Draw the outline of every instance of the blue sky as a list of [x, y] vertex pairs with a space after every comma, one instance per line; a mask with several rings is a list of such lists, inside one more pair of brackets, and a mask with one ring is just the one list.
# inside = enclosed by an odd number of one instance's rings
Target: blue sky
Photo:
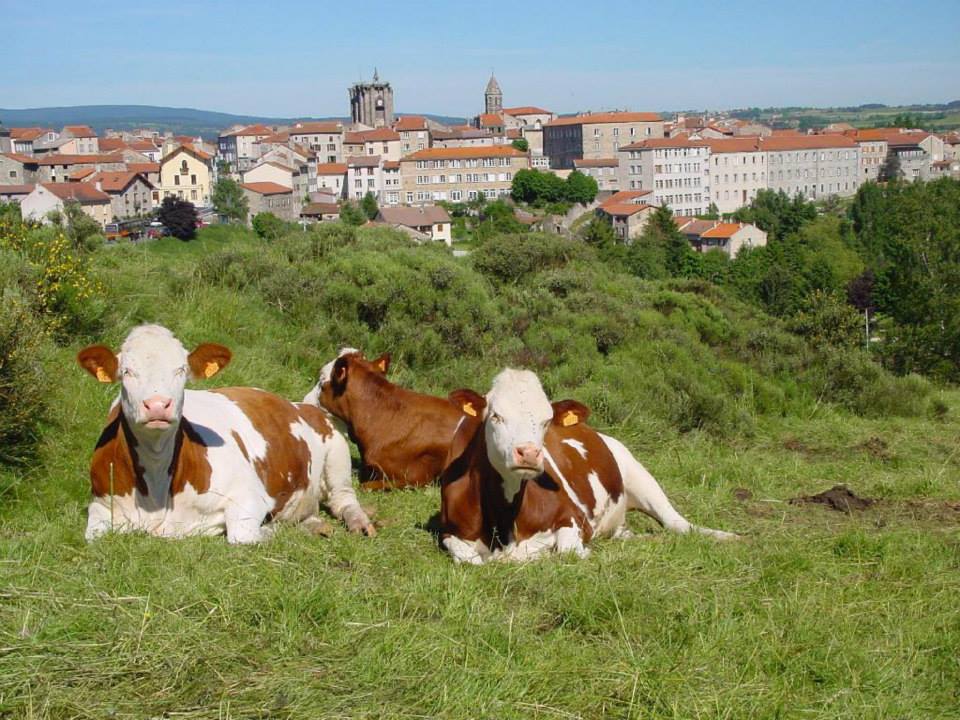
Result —
[[700, 3], [675, 0], [659, 3], [549, 0], [531, 3], [425, 2], [286, 2], [217, 2], [169, 0], [154, 3], [82, 1], [70, 2], [0, 0], [5, 62], [0, 63], [0, 108], [88, 104], [157, 104], [273, 116], [347, 115], [347, 85], [378, 70], [393, 85], [398, 111], [472, 115], [481, 109], [483, 88], [494, 69], [508, 105], [541, 105], [559, 112], [621, 108], [655, 110], [783, 105], [938, 102], [960, 99], [960, 0], [794, 2], [727, 0]]

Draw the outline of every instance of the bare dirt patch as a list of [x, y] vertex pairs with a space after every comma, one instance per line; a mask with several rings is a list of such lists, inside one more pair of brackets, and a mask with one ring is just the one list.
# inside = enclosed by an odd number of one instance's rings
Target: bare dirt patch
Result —
[[821, 504], [835, 510], [849, 514], [855, 511], [864, 511], [875, 503], [875, 499], [858, 496], [845, 485], [836, 485], [830, 489], [814, 495], [794, 497], [788, 501], [791, 505], [814, 504]]
[[874, 458], [883, 462], [889, 462], [893, 457], [892, 453], [889, 451], [887, 442], [880, 437], [874, 436], [855, 446], [855, 448], [864, 452]]

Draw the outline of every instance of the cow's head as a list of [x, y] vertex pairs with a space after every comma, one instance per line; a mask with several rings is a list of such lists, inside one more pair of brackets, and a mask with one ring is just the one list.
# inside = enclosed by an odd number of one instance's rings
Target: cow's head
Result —
[[347, 394], [351, 385], [351, 378], [357, 379], [364, 374], [372, 374], [376, 376], [385, 376], [389, 368], [391, 357], [388, 352], [373, 360], [367, 360], [361, 351], [353, 348], [342, 348], [336, 358], [321, 367], [317, 384], [305, 398], [304, 402], [318, 405], [340, 419], [349, 422], [350, 418], [349, 404]]
[[231, 354], [228, 348], [217, 344], [202, 344], [189, 354], [177, 338], [167, 329], [158, 325], [143, 325], [133, 329], [123, 343], [119, 355], [101, 344], [85, 348], [77, 356], [78, 363], [100, 382], [109, 383], [120, 381], [121, 385], [121, 409], [127, 421], [138, 435], [142, 434], [159, 436], [177, 426], [181, 418], [185, 385], [187, 379], [206, 379], [216, 374], [230, 362]]

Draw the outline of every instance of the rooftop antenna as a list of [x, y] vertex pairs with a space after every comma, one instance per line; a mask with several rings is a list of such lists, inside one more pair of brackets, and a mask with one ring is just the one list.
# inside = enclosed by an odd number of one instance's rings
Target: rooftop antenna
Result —
[[379, 77], [377, 68], [375, 66], [373, 77], [373, 81], [374, 83], [378, 83], [379, 81]]

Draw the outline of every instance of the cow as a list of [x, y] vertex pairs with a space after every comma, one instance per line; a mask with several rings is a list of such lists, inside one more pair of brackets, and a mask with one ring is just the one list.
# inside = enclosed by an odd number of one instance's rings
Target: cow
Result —
[[441, 477], [441, 544], [457, 562], [479, 564], [495, 559], [520, 561], [533, 559], [552, 551], [573, 553], [583, 558], [588, 552], [587, 544], [594, 537], [629, 537], [624, 521], [627, 509], [638, 508], [668, 529], [680, 533], [695, 531], [720, 539], [735, 538], [731, 533], [693, 526], [675, 510], [656, 481], [620, 442], [587, 426], [588, 408], [573, 399], [550, 403], [535, 373], [507, 368], [496, 376], [486, 398], [466, 389], [450, 393], [450, 403], [461, 408], [462, 416], [449, 449], [448, 464]]
[[454, 433], [463, 413], [446, 399], [414, 392], [393, 384], [385, 376], [390, 366], [390, 354], [385, 354], [371, 361], [355, 348], [343, 348], [337, 357], [322, 368], [318, 382], [304, 398], [304, 402], [318, 405], [344, 423], [347, 434], [358, 446], [361, 456], [361, 488], [373, 490], [423, 486], [434, 482], [443, 470]]
[[169, 329], [158, 325], [142, 325], [131, 330], [117, 354], [104, 345], [89, 346], [78, 353], [77, 362], [101, 383], [120, 383], [120, 395], [112, 406], [92, 457], [90, 472], [92, 494], [85, 537], [90, 541], [109, 531], [140, 531], [161, 537], [226, 534], [228, 543], [252, 543], [267, 539], [273, 528], [269, 521], [299, 522], [313, 531], [326, 525], [318, 515], [321, 502], [352, 531], [374, 535], [374, 528], [358, 501], [352, 485], [349, 447], [345, 438], [333, 429], [325, 414], [315, 406], [293, 403], [259, 388], [235, 387], [204, 391], [185, 390], [186, 381], [213, 377], [231, 362], [231, 350], [219, 344], [204, 343], [189, 353]]

